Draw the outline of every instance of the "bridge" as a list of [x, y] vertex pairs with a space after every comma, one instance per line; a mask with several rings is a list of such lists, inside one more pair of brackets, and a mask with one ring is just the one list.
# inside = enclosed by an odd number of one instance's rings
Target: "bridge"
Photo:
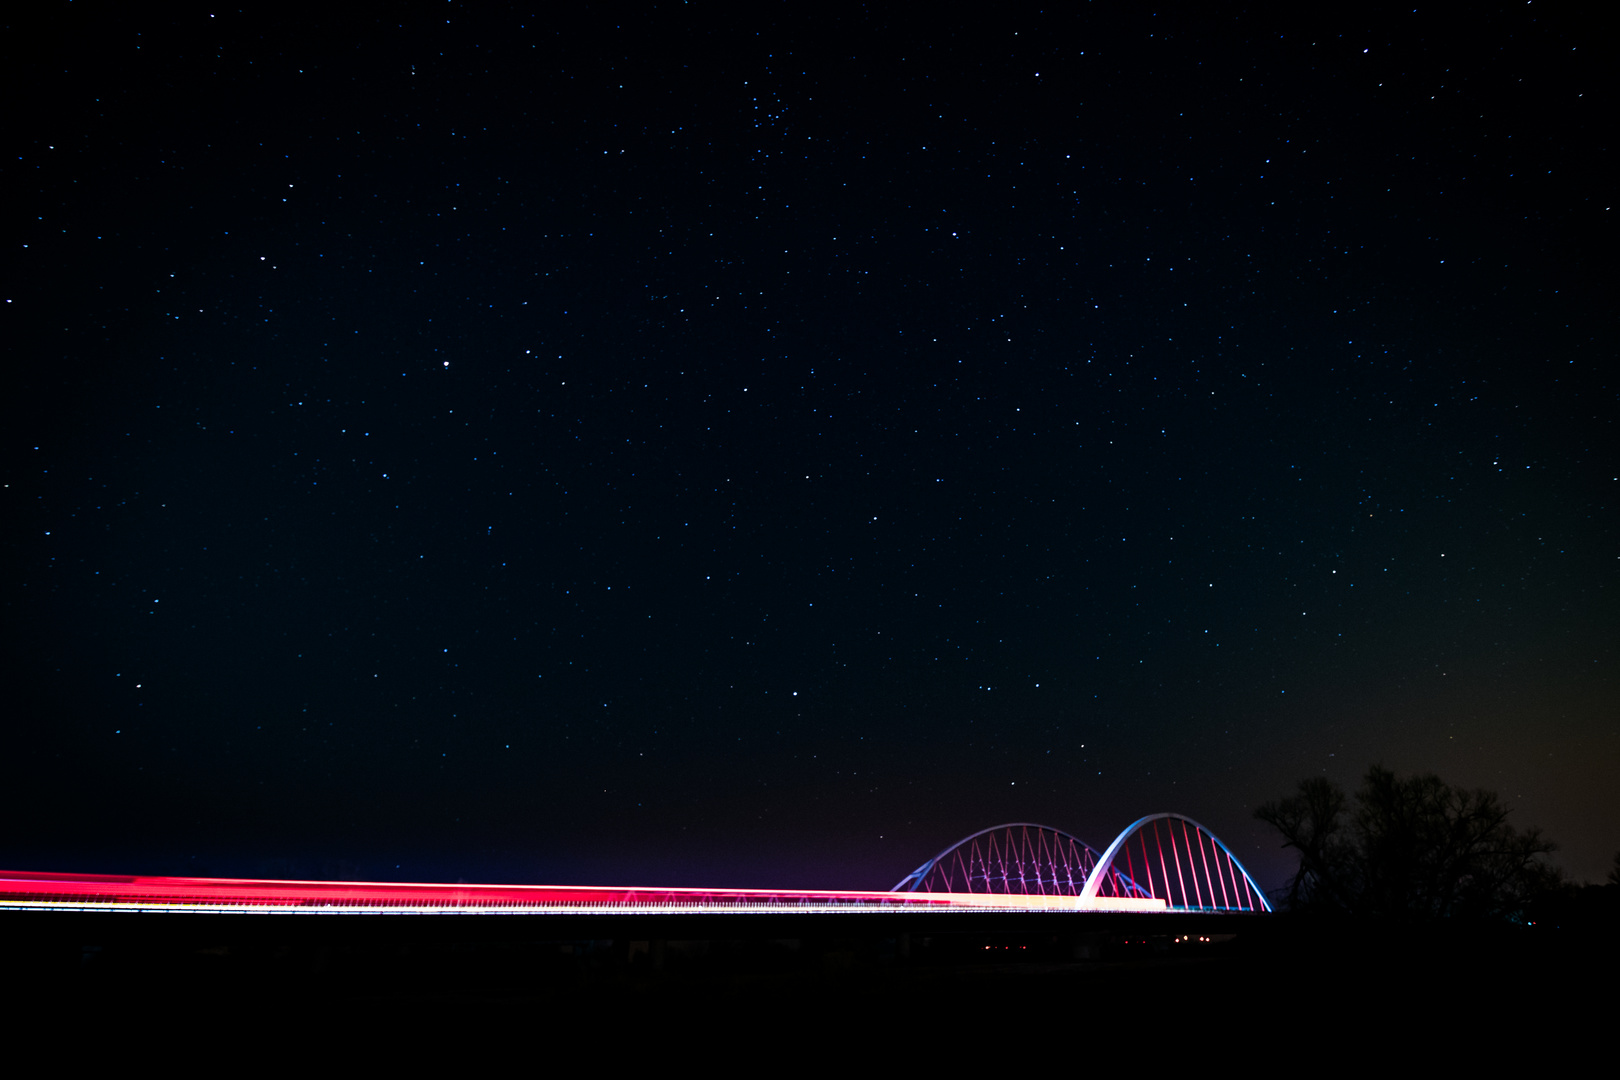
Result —
[[963, 897], [1039, 898], [1054, 907], [1067, 905], [1075, 910], [1243, 912], [1269, 912], [1271, 905], [1227, 846], [1191, 818], [1164, 812], [1133, 821], [1102, 853], [1067, 832], [1032, 823], [1010, 823], [979, 831], [946, 848], [901, 880], [892, 891], [908, 895]]
[[1229, 849], [1202, 825], [1180, 814], [1160, 813], [1134, 821], [1101, 852], [1062, 830], [1032, 823], [1010, 823], [979, 831], [942, 850], [886, 892], [858, 891], [350, 882], [0, 872], [0, 910], [317, 914], [696, 915], [1001, 912], [1269, 913], [1266, 897]]

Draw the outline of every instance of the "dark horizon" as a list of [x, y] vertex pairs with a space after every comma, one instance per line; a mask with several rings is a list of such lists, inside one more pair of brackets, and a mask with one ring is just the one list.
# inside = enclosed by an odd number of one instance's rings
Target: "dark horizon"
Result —
[[1203, 822], [1271, 889], [1294, 863], [1253, 810], [1316, 775], [1353, 789], [1371, 763], [1493, 791], [1554, 840], [1573, 880], [1602, 881], [1620, 840], [1620, 709], [1616, 709], [1615, 341], [1609, 62], [1581, 12], [1529, 6], [1310, 14], [1093, 4], [1082, 11], [950, 11], [925, 24], [848, 9], [679, 7], [567, 13], [435, 5], [384, 19], [252, 9], [180, 14], [54, 3], [9, 27], [6, 66], [17, 107], [5, 180], [16, 223], [6, 274], [7, 680], [3, 869], [541, 883], [886, 888], [960, 836], [1005, 821], [1041, 822], [1102, 846], [1138, 816], [1172, 810]]

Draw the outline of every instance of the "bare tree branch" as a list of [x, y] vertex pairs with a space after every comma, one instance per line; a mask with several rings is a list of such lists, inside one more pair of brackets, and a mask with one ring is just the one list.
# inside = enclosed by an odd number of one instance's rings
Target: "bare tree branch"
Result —
[[1532, 898], [1560, 885], [1562, 876], [1542, 858], [1556, 848], [1534, 828], [1521, 832], [1508, 823], [1509, 810], [1492, 791], [1455, 789], [1431, 773], [1402, 778], [1379, 766], [1371, 767], [1355, 797], [1353, 813], [1344, 791], [1323, 777], [1301, 781], [1297, 795], [1261, 805], [1255, 816], [1273, 826], [1300, 855], [1299, 869], [1289, 883], [1282, 901], [1291, 909], [1365, 916], [1389, 920], [1498, 919], [1518, 917]]

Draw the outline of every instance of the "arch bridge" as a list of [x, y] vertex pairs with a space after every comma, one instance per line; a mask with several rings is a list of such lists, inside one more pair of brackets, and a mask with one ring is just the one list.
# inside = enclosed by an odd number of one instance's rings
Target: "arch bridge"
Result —
[[1052, 906], [1071, 906], [1060, 898], [1072, 897], [1073, 908], [1095, 910], [1233, 912], [1269, 912], [1271, 908], [1262, 891], [1223, 842], [1197, 822], [1181, 814], [1158, 813], [1134, 821], [1100, 852], [1079, 838], [1051, 827], [1023, 821], [995, 826], [963, 838], [932, 857], [895, 885], [891, 892], [954, 895], [1048, 897]]

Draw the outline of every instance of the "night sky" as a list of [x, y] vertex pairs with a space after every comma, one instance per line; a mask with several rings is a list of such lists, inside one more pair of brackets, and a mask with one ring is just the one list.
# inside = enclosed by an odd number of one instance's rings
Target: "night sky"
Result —
[[1041, 821], [1101, 846], [1138, 815], [1172, 809], [1204, 822], [1274, 887], [1293, 861], [1252, 810], [1315, 774], [1353, 786], [1371, 762], [1494, 790], [1555, 840], [1573, 877], [1600, 880], [1620, 842], [1612, 64], [1582, 5], [1502, 4], [1276, 11], [1111, 3], [917, 10], [697, 3], [575, 11], [432, 3], [381, 18], [263, 4], [188, 13], [52, 1], [5, 27], [4, 498], [6, 708], [0, 726], [0, 866], [51, 870], [573, 883], [887, 887], [956, 837], [1005, 820]]

